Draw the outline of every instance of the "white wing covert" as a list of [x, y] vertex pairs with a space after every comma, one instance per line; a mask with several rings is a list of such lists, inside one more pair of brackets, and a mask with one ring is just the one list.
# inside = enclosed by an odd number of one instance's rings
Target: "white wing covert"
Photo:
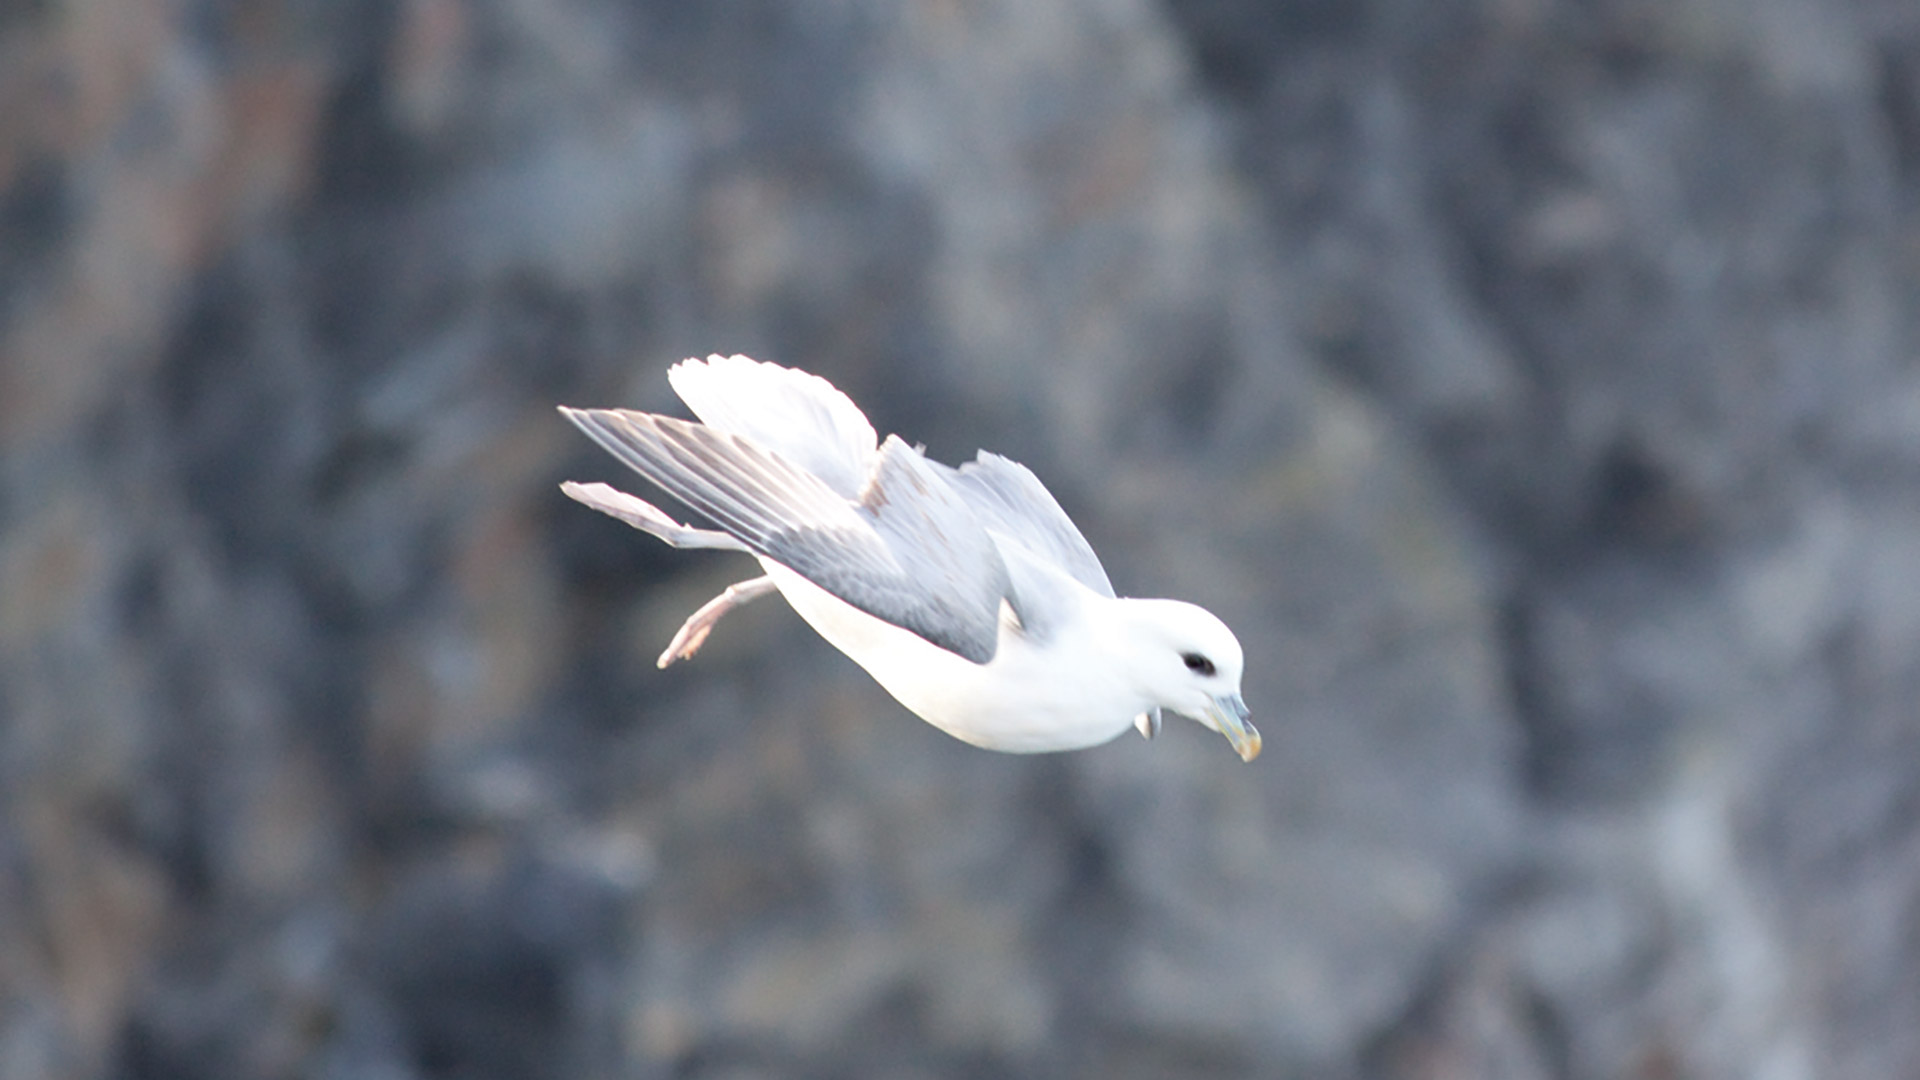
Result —
[[822, 377], [738, 355], [724, 357], [716, 354], [703, 361], [691, 359], [675, 364], [668, 372], [670, 384], [695, 415], [710, 427], [742, 437], [782, 457], [823, 481], [830, 489], [849, 499], [855, 498], [871, 472], [878, 442], [874, 428], [854, 403]]

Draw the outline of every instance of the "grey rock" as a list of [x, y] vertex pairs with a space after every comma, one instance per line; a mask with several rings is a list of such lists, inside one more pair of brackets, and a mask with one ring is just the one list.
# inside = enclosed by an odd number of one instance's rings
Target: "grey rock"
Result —
[[[0, 20], [0, 646], [0, 1072], [9, 1077], [1003, 1076], [1874, 1077], [1917, 1075], [1920, 711], [1920, 19], [1906, 3], [1513, 4], [1095, 0], [905, 5], [881, 3], [878, 2], [13, 5]], [[628, 481], [552, 412], [556, 403], [673, 409], [665, 365], [706, 351], [745, 352], [826, 374], [892, 430], [952, 462], [986, 446], [1034, 466], [1087, 531], [1122, 593], [1180, 595], [1217, 609], [1241, 634], [1267, 755], [1248, 767], [1191, 724], [1064, 758], [990, 756], [920, 725], [777, 604], [734, 614], [696, 661], [657, 673], [649, 661], [689, 610], [747, 569], [666, 549], [564, 501], [558, 479]]]

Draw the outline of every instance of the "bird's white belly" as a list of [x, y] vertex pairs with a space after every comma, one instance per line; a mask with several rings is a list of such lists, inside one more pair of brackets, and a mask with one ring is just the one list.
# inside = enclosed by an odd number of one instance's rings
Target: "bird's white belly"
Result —
[[938, 647], [915, 634], [856, 609], [778, 563], [762, 558], [761, 563], [788, 602], [823, 638], [854, 660], [904, 706], [934, 726], [970, 744], [1003, 752], [1029, 753], [1077, 749], [1104, 743], [1127, 730], [1144, 705], [1120, 690], [1113, 678], [1088, 678], [1084, 666], [1034, 647], [1016, 631], [1003, 628], [994, 661], [981, 666]]

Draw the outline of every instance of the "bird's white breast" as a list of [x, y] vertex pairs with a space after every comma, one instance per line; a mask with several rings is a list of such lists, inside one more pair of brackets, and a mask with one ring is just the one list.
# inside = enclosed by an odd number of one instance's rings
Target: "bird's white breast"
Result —
[[[1131, 727], [1133, 717], [1147, 707], [1113, 657], [1098, 651], [1099, 635], [1063, 633], [1040, 645], [1003, 617], [995, 657], [981, 666], [936, 646], [917, 635], [852, 607], [777, 562], [759, 559], [789, 604], [825, 639], [856, 662], [903, 705], [939, 729], [976, 746], [1006, 752], [1043, 752], [1084, 748], [1109, 741]], [[1089, 600], [1104, 600], [1088, 591]]]

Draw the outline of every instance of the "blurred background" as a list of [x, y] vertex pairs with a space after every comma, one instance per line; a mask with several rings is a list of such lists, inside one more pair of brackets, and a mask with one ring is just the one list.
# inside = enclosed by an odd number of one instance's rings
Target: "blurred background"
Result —
[[[347, 0], [15, 0], [0, 3], [0, 1073], [10, 1080], [987, 1077], [1776, 1080], [1920, 1077], [1920, 9], [1906, 0]], [[1266, 754], [1250, 766], [1192, 723], [1076, 754], [1023, 758], [972, 750], [911, 717], [775, 601], [730, 615], [696, 661], [658, 673], [651, 660], [695, 606], [755, 569], [737, 556], [677, 552], [561, 497], [562, 478], [641, 486], [554, 413], [556, 403], [674, 410], [665, 367], [718, 350], [823, 373], [891, 430], [954, 462], [986, 446], [1034, 466], [1082, 525], [1123, 593], [1200, 601], [1238, 629]]]

